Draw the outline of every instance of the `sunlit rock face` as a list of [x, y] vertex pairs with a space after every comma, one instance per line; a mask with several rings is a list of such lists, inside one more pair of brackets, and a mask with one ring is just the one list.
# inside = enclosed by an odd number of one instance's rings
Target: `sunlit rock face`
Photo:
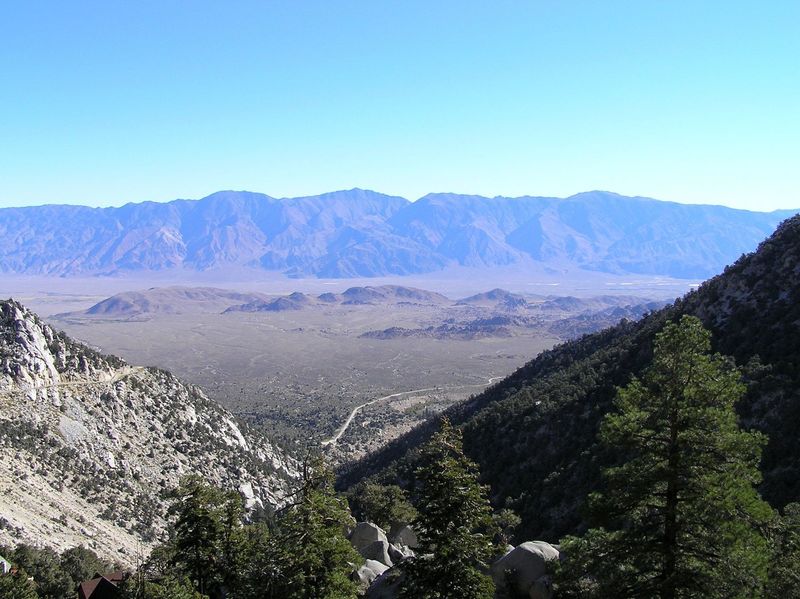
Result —
[[0, 306], [0, 443], [5, 464], [0, 473], [0, 512], [4, 520], [0, 532], [0, 543], [11, 544], [21, 541], [63, 549], [82, 543], [115, 560], [130, 563], [136, 552], [158, 540], [165, 531], [166, 491], [176, 486], [182, 475], [193, 473], [220, 487], [239, 490], [250, 510], [280, 505], [296, 472], [294, 462], [262, 436], [245, 428], [228, 412], [204, 396], [198, 388], [183, 383], [165, 370], [130, 366], [119, 358], [103, 355], [60, 334], [16, 301], [1, 301]]

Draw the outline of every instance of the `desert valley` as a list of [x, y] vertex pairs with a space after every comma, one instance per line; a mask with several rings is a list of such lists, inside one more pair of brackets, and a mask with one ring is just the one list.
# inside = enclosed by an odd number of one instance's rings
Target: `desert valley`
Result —
[[800, 599], [800, 151], [798, 0], [685, 2], [286, 1], [107, 2], [39, 0], [4, 4], [0, 30], [0, 324], [0, 599]]

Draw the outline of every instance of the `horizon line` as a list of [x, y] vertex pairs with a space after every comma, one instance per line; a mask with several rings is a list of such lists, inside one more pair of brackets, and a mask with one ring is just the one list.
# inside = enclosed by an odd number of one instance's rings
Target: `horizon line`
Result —
[[166, 205], [176, 202], [199, 202], [218, 194], [231, 193], [258, 195], [278, 202], [322, 197], [328, 195], [352, 192], [366, 192], [390, 198], [401, 199], [411, 204], [432, 196], [450, 196], [479, 198], [487, 200], [511, 200], [542, 199], [566, 201], [588, 194], [603, 194], [629, 199], [689, 206], [726, 208], [733, 211], [767, 214], [779, 212], [799, 212], [800, 208], [778, 208], [767, 211], [733, 207], [725, 204], [706, 202], [696, 203], [662, 199], [638, 195], [627, 195], [607, 190], [595, 189], [578, 192], [567, 196], [536, 195], [528, 194], [517, 196], [496, 195], [492, 196], [459, 192], [429, 192], [415, 199], [356, 186], [348, 189], [338, 189], [309, 195], [287, 196], [278, 197], [262, 192], [240, 189], [221, 189], [199, 198], [175, 198], [167, 200], [152, 200], [130, 201], [123, 204], [113, 204], [102, 206], [95, 206], [79, 203], [57, 202], [17, 206], [0, 206], [0, 210], [21, 210], [51, 207], [72, 207], [99, 210], [119, 209], [131, 206], [150, 204]]

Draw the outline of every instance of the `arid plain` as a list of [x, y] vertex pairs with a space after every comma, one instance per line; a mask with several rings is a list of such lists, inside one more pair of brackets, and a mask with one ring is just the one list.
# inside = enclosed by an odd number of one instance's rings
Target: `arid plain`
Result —
[[354, 459], [395, 437], [436, 412], [481, 390], [557, 343], [616, 322], [621, 318], [634, 318], [688, 289], [690, 281], [663, 280], [549, 283], [536, 288], [515, 284], [524, 292], [491, 291], [480, 279], [454, 287], [440, 281], [412, 281], [437, 287], [443, 294], [408, 286], [409, 280], [297, 281], [286, 280], [267, 285], [219, 283], [219, 287], [184, 285], [175, 288], [166, 281], [93, 280], [90, 288], [76, 281], [67, 279], [43, 292], [35, 279], [19, 280], [4, 294], [13, 295], [43, 315], [54, 326], [104, 352], [118, 355], [132, 364], [160, 366], [201, 387], [210, 396], [277, 440], [291, 446], [325, 444], [337, 460]]

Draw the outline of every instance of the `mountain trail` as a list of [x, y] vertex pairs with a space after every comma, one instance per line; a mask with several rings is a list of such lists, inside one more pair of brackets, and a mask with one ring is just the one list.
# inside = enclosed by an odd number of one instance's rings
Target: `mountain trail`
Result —
[[110, 379], [104, 380], [62, 381], [55, 383], [33, 385], [19, 386], [17, 388], [0, 390], [0, 399], [13, 397], [16, 394], [27, 394], [33, 391], [38, 391], [62, 388], [82, 388], [104, 386], [112, 385], [138, 372], [144, 371], [146, 367], [136, 366], [126, 366], [114, 372]]

